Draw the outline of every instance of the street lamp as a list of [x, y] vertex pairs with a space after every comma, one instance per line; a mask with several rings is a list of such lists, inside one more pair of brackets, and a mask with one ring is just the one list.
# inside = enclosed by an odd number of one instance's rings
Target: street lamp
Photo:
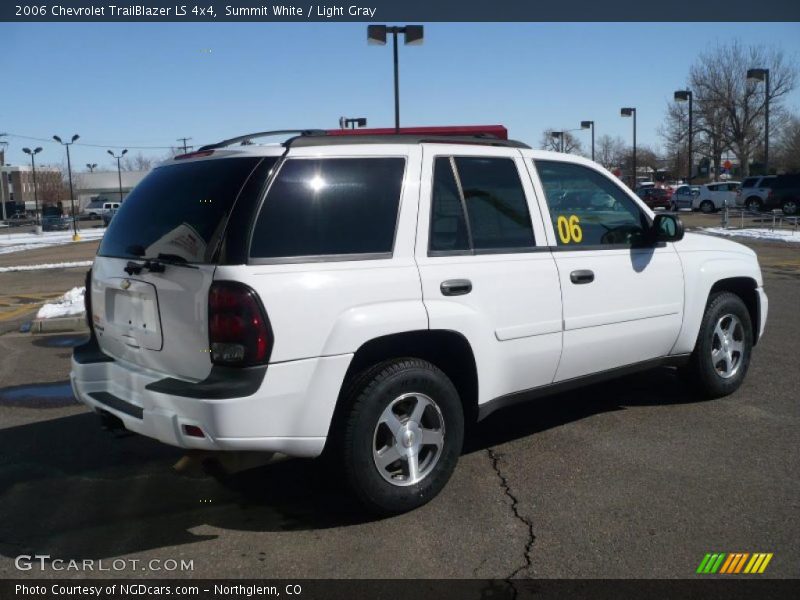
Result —
[[367, 118], [349, 118], [342, 116], [339, 120], [340, 129], [347, 129], [349, 125], [351, 129], [366, 127], [367, 123]]
[[69, 147], [79, 138], [79, 134], [74, 134], [72, 137], [70, 142], [63, 142], [59, 136], [55, 135], [54, 134], [53, 139], [66, 147], [68, 162], [68, 174], [70, 190], [70, 195], [73, 229], [73, 241], [79, 241], [80, 237], [77, 231], [77, 222], [75, 208], [73, 186], [71, 171], [70, 151]]
[[32, 150], [30, 148], [24, 147], [23, 152], [30, 155], [31, 159], [33, 183], [34, 198], [35, 204], [35, 210], [36, 232], [41, 234], [41, 224], [39, 215], [39, 211], [35, 164], [35, 155], [42, 151], [42, 147], [37, 147]]
[[594, 121], [581, 121], [581, 129], [587, 129], [587, 128], [591, 129], [591, 158], [593, 162], [595, 159], [595, 138]]
[[687, 89], [688, 90], [679, 90], [674, 92], [674, 100], [677, 102], [688, 102], [688, 170], [687, 183], [691, 183], [693, 171], [693, 153], [692, 149], [693, 139], [693, 95], [691, 91]]
[[90, 172], [94, 172], [94, 170], [98, 165], [95, 163], [87, 163], [86, 166], [89, 170]]
[[633, 167], [633, 178], [632, 176], [633, 185], [632, 190], [636, 188], [637, 165], [636, 144], [636, 109], [633, 107], [625, 107], [621, 109], [621, 116], [626, 117], [633, 117], [633, 153], [632, 157]]
[[387, 33], [391, 33], [393, 38], [394, 85], [395, 115], [395, 127], [396, 133], [399, 132], [400, 123], [399, 110], [399, 76], [398, 53], [397, 37], [398, 33], [404, 33], [404, 45], [421, 45], [423, 42], [423, 25], [408, 25], [401, 27], [388, 27], [385, 25], [368, 25], [368, 43], [371, 45], [386, 45]]
[[551, 138], [559, 140], [559, 151], [563, 153], [564, 151], [564, 131], [551, 131]]
[[769, 175], [769, 103], [770, 87], [769, 78], [770, 70], [763, 68], [753, 68], [747, 70], [746, 76], [748, 81], [753, 82], [764, 81], [765, 85], [765, 139], [764, 162], [764, 173]]
[[107, 150], [108, 154], [117, 160], [118, 170], [119, 193], [120, 199], [121, 204], [123, 200], [123, 194], [121, 180], [121, 158], [127, 153], [127, 149], [123, 149], [119, 155], [115, 155], [112, 150]]

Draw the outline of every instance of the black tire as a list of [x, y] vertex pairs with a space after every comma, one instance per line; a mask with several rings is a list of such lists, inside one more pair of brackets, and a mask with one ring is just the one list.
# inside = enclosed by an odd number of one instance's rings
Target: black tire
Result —
[[[685, 371], [691, 385], [703, 396], [709, 398], [716, 398], [728, 395], [736, 391], [744, 380], [750, 363], [753, 341], [752, 325], [747, 307], [738, 295], [728, 292], [720, 292], [711, 296], [705, 310], [695, 347]], [[720, 363], [715, 364], [711, 351], [719, 346], [719, 338], [715, 333], [716, 324], [727, 315], [734, 315], [741, 324], [740, 336], [734, 332], [734, 337], [741, 337], [735, 341], [741, 342], [742, 347], [734, 374], [725, 377], [721, 372]]]
[[706, 214], [710, 214], [715, 212], [715, 207], [713, 203], [709, 200], [705, 200], [700, 203], [699, 207], [700, 211]]
[[798, 201], [794, 199], [790, 199], [784, 201], [782, 205], [782, 210], [784, 214], [793, 216], [798, 214]]
[[[423, 505], [435, 497], [443, 488], [453, 473], [462, 449], [464, 430], [463, 408], [458, 393], [450, 380], [440, 369], [428, 362], [414, 358], [392, 359], [374, 366], [355, 378], [345, 394], [343, 410], [334, 435], [335, 440], [330, 458], [343, 467], [347, 483], [360, 502], [373, 513], [387, 515], [403, 513]], [[421, 394], [436, 404], [425, 409], [426, 418], [441, 418], [443, 422], [443, 444], [428, 473], [418, 482], [405, 485], [390, 483], [380, 472], [373, 454], [379, 430], [381, 417], [386, 409], [405, 394]], [[434, 451], [429, 448], [419, 450], [421, 454]], [[403, 465], [403, 459], [393, 465]], [[394, 440], [400, 446], [400, 440]]]
[[760, 198], [756, 196], [752, 196], [747, 198], [745, 202], [745, 207], [748, 211], [755, 212], [760, 212], [762, 208], [762, 202]]

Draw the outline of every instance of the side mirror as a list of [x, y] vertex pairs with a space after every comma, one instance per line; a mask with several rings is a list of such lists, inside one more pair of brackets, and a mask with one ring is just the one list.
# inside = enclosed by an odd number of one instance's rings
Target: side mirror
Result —
[[680, 241], [684, 236], [684, 226], [681, 220], [677, 215], [671, 214], [657, 214], [654, 220], [651, 229], [651, 239], [655, 242]]

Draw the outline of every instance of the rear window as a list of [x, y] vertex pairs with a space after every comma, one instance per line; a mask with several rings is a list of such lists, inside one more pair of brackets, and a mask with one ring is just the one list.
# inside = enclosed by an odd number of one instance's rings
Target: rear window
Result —
[[212, 262], [231, 209], [238, 194], [251, 172], [261, 160], [274, 161], [274, 158], [248, 157], [196, 161], [159, 167], [146, 176], [130, 193], [110, 223], [97, 252], [101, 256], [127, 258], [156, 258], [160, 256], [193, 263]]
[[283, 164], [268, 193], [253, 231], [250, 256], [256, 259], [283, 259], [299, 257], [351, 256], [358, 258], [370, 255], [390, 255], [393, 248], [405, 163], [405, 158], [333, 158], [329, 159], [290, 159]]

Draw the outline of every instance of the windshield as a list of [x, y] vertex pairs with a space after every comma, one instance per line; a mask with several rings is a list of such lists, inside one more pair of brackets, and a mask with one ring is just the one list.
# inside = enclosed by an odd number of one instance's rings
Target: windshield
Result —
[[98, 250], [100, 256], [136, 259], [159, 258], [181, 262], [198, 263], [212, 262], [231, 209], [242, 187], [257, 164], [263, 159], [274, 162], [274, 158], [247, 157], [208, 160], [166, 165], [155, 169], [137, 185], [118, 209], [105, 234]]

